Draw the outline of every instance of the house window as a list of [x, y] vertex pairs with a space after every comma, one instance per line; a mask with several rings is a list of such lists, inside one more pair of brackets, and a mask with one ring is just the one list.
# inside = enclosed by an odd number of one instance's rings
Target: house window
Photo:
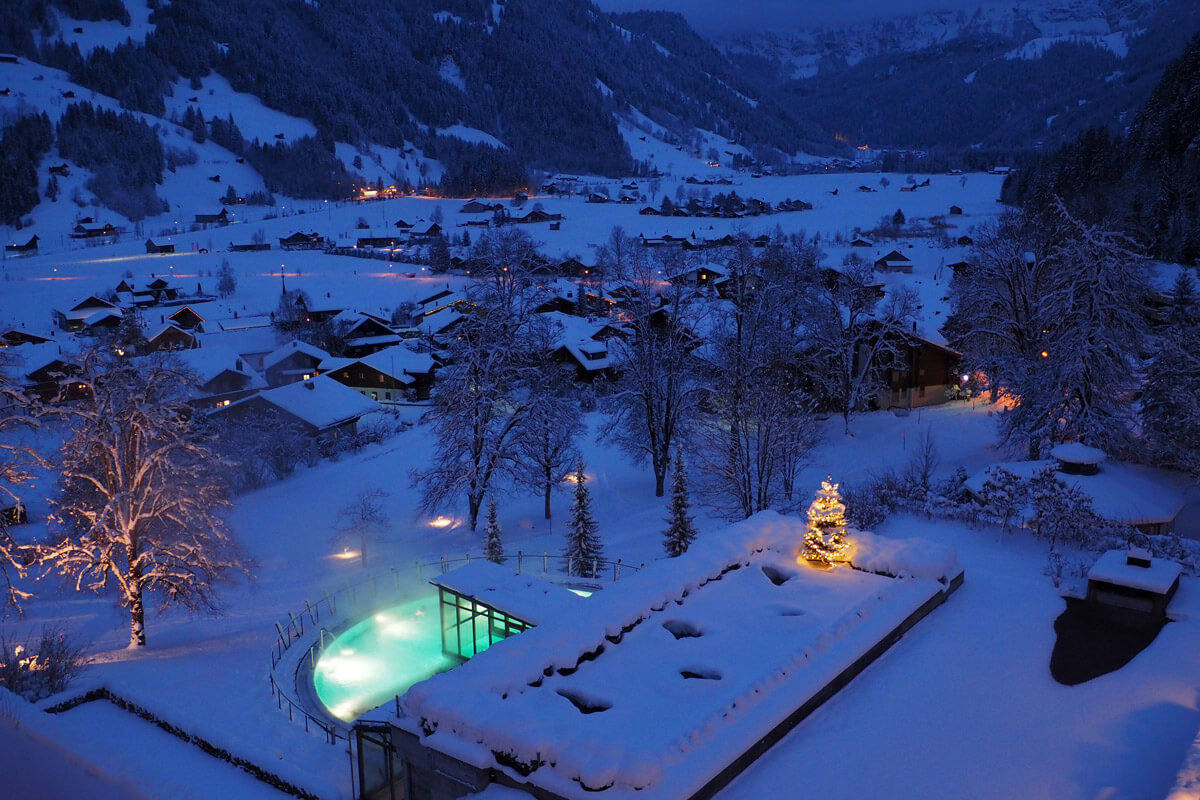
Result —
[[388, 401], [392, 400], [392, 395], [390, 391], [386, 391], [388, 392], [385, 392], [385, 400], [389, 400]]

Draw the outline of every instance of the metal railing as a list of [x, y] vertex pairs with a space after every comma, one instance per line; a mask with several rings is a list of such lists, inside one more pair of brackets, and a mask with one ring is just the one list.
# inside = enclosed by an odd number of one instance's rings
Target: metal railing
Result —
[[[350, 731], [326, 718], [314, 714], [276, 678], [277, 669], [293, 646], [310, 636], [309, 631], [316, 630], [316, 638], [297, 659], [291, 678], [293, 686], [297, 686], [301, 670], [306, 661], [310, 675], [328, 643], [335, 640], [338, 627], [344, 627], [349, 609], [354, 609], [364, 600], [374, 605], [386, 591], [386, 597], [398, 597], [405, 586], [413, 586], [405, 581], [407, 572], [394, 567], [385, 573], [379, 573], [331, 592], [327, 591], [313, 603], [305, 599], [303, 610], [288, 613], [288, 620], [275, 622], [277, 637], [272, 650], [269, 682], [279, 710], [287, 710], [289, 722], [302, 721], [307, 733], [319, 728], [330, 745], [350, 738]], [[593, 587], [600, 581], [619, 581], [624, 571], [638, 571], [643, 565], [625, 565], [621, 559], [614, 561], [602, 559], [581, 560], [547, 554], [527, 555], [519, 551], [516, 555], [504, 557], [503, 564], [516, 564], [516, 573], [548, 576], [551, 580], [568, 583], [586, 581]], [[412, 568], [418, 585], [436, 574], [446, 574], [454, 568], [484, 558], [468, 554], [460, 559], [444, 556], [436, 562], [415, 562]], [[552, 571], [552, 565], [560, 567], [561, 571]], [[400, 699], [396, 696], [397, 714]], [[340, 605], [344, 613], [337, 614]]]

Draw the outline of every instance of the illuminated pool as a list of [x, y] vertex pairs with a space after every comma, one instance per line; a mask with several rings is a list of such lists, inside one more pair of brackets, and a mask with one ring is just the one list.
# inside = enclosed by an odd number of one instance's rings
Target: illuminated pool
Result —
[[327, 646], [314, 667], [314, 684], [319, 699], [335, 717], [349, 721], [405, 692], [413, 684], [461, 663], [443, 653], [437, 593], [430, 593], [379, 612], [348, 629]]

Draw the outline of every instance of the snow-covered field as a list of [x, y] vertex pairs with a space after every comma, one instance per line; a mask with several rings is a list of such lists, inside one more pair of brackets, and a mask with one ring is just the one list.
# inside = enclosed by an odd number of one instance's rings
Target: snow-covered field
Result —
[[[894, 518], [878, 532], [888, 537], [924, 537], [954, 547], [967, 583], [904, 639], [723, 792], [722, 798], [810, 797], [1133, 798], [1165, 796], [1200, 725], [1200, 585], [1186, 577], [1173, 606], [1176, 617], [1151, 646], [1120, 671], [1069, 689], [1053, 682], [1048, 669], [1055, 618], [1065, 606], [1044, 571], [1046, 544], [1015, 534], [917, 518]], [[258, 563], [254, 579], [223, 587], [224, 617], [192, 617], [174, 609], [148, 619], [148, 647], [128, 651], [128, 621], [111, 597], [81, 595], [51, 579], [37, 583], [25, 618], [3, 624], [11, 637], [61, 620], [87, 649], [91, 663], [70, 694], [100, 685], [323, 798], [351, 797], [350, 766], [343, 742], [333, 747], [279, 710], [268, 680], [277, 621], [368, 572], [479, 552], [482, 541], [463, 525], [434, 530], [419, 514], [409, 475], [430, 453], [429, 430], [419, 424], [380, 445], [299, 471], [287, 480], [237, 498], [230, 518], [234, 533]], [[288, 285], [337, 304], [379, 313], [463, 279], [423, 276], [420, 266], [297, 252], [225, 253], [220, 250], [262, 229], [269, 242], [301, 229], [353, 242], [359, 216], [380, 233], [398, 219], [428, 221], [439, 207], [446, 227], [457, 232], [462, 200], [407, 199], [359, 204], [307, 204], [269, 221], [250, 208], [243, 224], [173, 236], [178, 254], [145, 256], [140, 238], [101, 248], [71, 249], [48, 236], [42, 255], [4, 261], [0, 286], [0, 329], [12, 326], [49, 334], [49, 311], [114, 286], [128, 270], [138, 280], [166, 274], [187, 290], [216, 288], [212, 273], [227, 258], [238, 275], [235, 297], [196, 307], [208, 320], [267, 313], [277, 304], [282, 268]], [[160, 729], [105, 704], [90, 704], [50, 717], [6, 696], [0, 704], [0, 770], [13, 797], [265, 797], [278, 793], [214, 759], [182, 751]], [[638, 217], [637, 207], [587, 204], [580, 198], [532, 198], [565, 217], [560, 232], [532, 225], [529, 232], [553, 255], [575, 254], [587, 261], [616, 224], [630, 234], [718, 237], [731, 230], [818, 234], [833, 266], [850, 248], [833, 242], [901, 208], [908, 220], [944, 214], [952, 203], [963, 207], [956, 234], [996, 214], [999, 177], [930, 175], [931, 187], [901, 194], [902, 174], [882, 188], [879, 175], [829, 174], [794, 179], [734, 177], [738, 194], [775, 201], [788, 197], [810, 200], [814, 210], [735, 221]], [[924, 430], [933, 434], [945, 473], [960, 465], [972, 472], [1010, 455], [995, 451], [992, 411], [978, 402], [925, 409], [904, 418], [881, 413], [858, 416], [847, 436], [832, 419], [799, 482], [814, 491], [824, 476], [851, 485], [882, 468], [905, 464]], [[605, 555], [653, 568], [661, 553], [666, 504], [653, 496], [653, 475], [595, 436], [598, 420], [589, 416], [590, 434], [583, 443]], [[386, 490], [391, 532], [365, 571], [332, 543], [335, 512], [359, 491], [377, 486]], [[506, 490], [499, 514], [508, 551], [558, 553], [570, 495], [564, 491], [553, 500], [557, 528], [541, 518], [540, 498]], [[915, 263], [913, 275], [885, 278], [913, 282], [925, 301], [923, 327], [932, 336], [944, 317], [948, 264], [966, 255], [961, 246], [944, 249], [916, 240], [876, 243], [866, 257], [901, 248]], [[32, 524], [21, 536], [42, 534], [49, 477], [27, 494]], [[701, 536], [714, 535], [726, 524], [698, 512]], [[658, 191], [674, 195], [677, 177], [663, 180]]]

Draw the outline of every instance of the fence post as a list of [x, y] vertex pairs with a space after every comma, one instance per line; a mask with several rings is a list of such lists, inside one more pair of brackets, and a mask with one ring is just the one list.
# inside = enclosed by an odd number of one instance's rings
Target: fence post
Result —
[[319, 620], [318, 615], [314, 613], [314, 609], [307, 599], [305, 599], [306, 608], [313, 623], [315, 626]]
[[523, 570], [523, 552], [519, 550], [517, 556], [517, 574], [521, 574]]
[[298, 632], [298, 635], [302, 636], [304, 633], [304, 629], [302, 619], [302, 615], [299, 623], [295, 617], [289, 610], [288, 615], [291, 620], [292, 625], [295, 627]]
[[620, 579], [620, 572], [622, 561], [619, 557], [614, 566], [614, 583]]
[[548, 553], [544, 551], [543, 556], [543, 574], [548, 574], [549, 570], [548, 565]]

